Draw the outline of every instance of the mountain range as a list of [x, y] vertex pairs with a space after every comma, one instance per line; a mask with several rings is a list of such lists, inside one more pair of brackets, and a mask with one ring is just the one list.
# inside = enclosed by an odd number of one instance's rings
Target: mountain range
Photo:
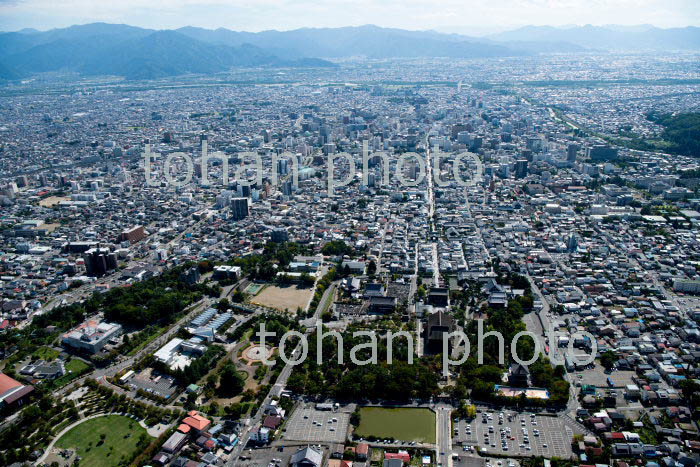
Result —
[[305, 67], [334, 67], [333, 63], [326, 60], [297, 56], [293, 58], [281, 58], [262, 48], [246, 43], [232, 46], [203, 42], [172, 30], [150, 30], [124, 25], [95, 23], [44, 32], [16, 32], [0, 34], [0, 79], [15, 79], [35, 73], [58, 71], [76, 72], [86, 76], [97, 75], [110, 75], [123, 76], [129, 79], [150, 79], [192, 73], [204, 74], [221, 72], [237, 66]]
[[86, 75], [115, 75], [133, 79], [149, 79], [192, 73], [218, 73], [237, 67], [336, 67], [330, 59], [354, 57], [377, 58], [445, 57], [457, 59], [520, 56], [545, 53], [580, 53], [609, 50], [700, 50], [700, 27], [661, 29], [646, 25], [635, 27], [606, 26], [602, 27], [590, 26], [559, 28], [544, 26], [530, 26], [481, 38], [430, 31], [412, 31], [371, 26], [332, 28], [305, 28], [288, 31], [240, 32], [222, 28], [214, 30], [187, 26], [176, 30], [154, 30], [119, 24], [93, 23], [42, 32], [30, 29], [0, 34], [0, 79], [11, 80], [41, 72], [68, 71]]

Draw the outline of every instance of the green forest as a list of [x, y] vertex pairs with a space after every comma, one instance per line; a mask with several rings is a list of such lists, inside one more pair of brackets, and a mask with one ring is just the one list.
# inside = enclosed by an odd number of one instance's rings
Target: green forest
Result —
[[700, 157], [700, 113], [658, 114], [651, 113], [647, 117], [649, 120], [664, 127], [662, 138], [672, 144], [666, 151], [696, 157]]

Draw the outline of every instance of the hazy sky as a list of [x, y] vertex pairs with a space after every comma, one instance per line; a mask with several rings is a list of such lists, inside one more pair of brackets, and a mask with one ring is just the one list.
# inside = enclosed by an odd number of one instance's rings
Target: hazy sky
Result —
[[303, 27], [331, 27], [370, 24], [411, 29], [433, 29], [474, 35], [511, 28], [523, 25], [618, 24], [628, 25], [651, 24], [662, 27], [677, 27], [700, 24], [700, 0], [0, 0], [0, 30], [7, 31], [30, 27], [42, 30], [97, 21], [128, 24], [152, 28], [174, 28], [189, 25], [211, 28], [224, 27], [235, 30], [258, 31], [268, 29], [288, 30]]

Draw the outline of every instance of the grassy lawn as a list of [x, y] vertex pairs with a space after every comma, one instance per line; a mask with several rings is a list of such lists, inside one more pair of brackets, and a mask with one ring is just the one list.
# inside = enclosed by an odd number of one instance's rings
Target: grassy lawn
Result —
[[[100, 467], [110, 467], [119, 465], [122, 456], [129, 460], [136, 450], [139, 438], [144, 434], [148, 436], [145, 429], [140, 426], [137, 421], [124, 416], [110, 415], [85, 421], [72, 429], [58, 440], [56, 446], [62, 448], [71, 448], [77, 450], [78, 455], [82, 457], [81, 465]], [[102, 434], [106, 435], [104, 441], [100, 444]]]
[[324, 303], [320, 304], [322, 305], [321, 314], [326, 313], [330, 307], [333, 302], [333, 299], [335, 295], [335, 286], [333, 285], [331, 286], [332, 290], [328, 293], [327, 298]]
[[60, 352], [56, 350], [49, 347], [44, 346], [38, 348], [32, 355], [37, 357], [48, 362], [50, 362], [58, 358]]
[[90, 368], [90, 365], [80, 359], [72, 358], [65, 364], [66, 374], [60, 377], [53, 381], [53, 387], [58, 388], [64, 386], [73, 380], [79, 377]]
[[423, 408], [394, 408], [364, 407], [360, 410], [360, 424], [354, 434], [365, 438], [372, 436], [379, 438], [392, 438], [404, 441], [414, 441], [430, 443], [435, 443], [436, 439], [435, 429], [436, 425], [436, 416], [433, 411]]

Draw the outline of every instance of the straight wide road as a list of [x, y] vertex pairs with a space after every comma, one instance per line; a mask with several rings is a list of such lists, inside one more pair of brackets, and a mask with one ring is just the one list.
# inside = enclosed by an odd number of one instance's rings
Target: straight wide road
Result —
[[452, 440], [451, 417], [451, 407], [442, 405], [436, 407], [437, 423], [437, 451], [436, 458], [438, 462], [438, 466], [448, 467], [452, 467]]

